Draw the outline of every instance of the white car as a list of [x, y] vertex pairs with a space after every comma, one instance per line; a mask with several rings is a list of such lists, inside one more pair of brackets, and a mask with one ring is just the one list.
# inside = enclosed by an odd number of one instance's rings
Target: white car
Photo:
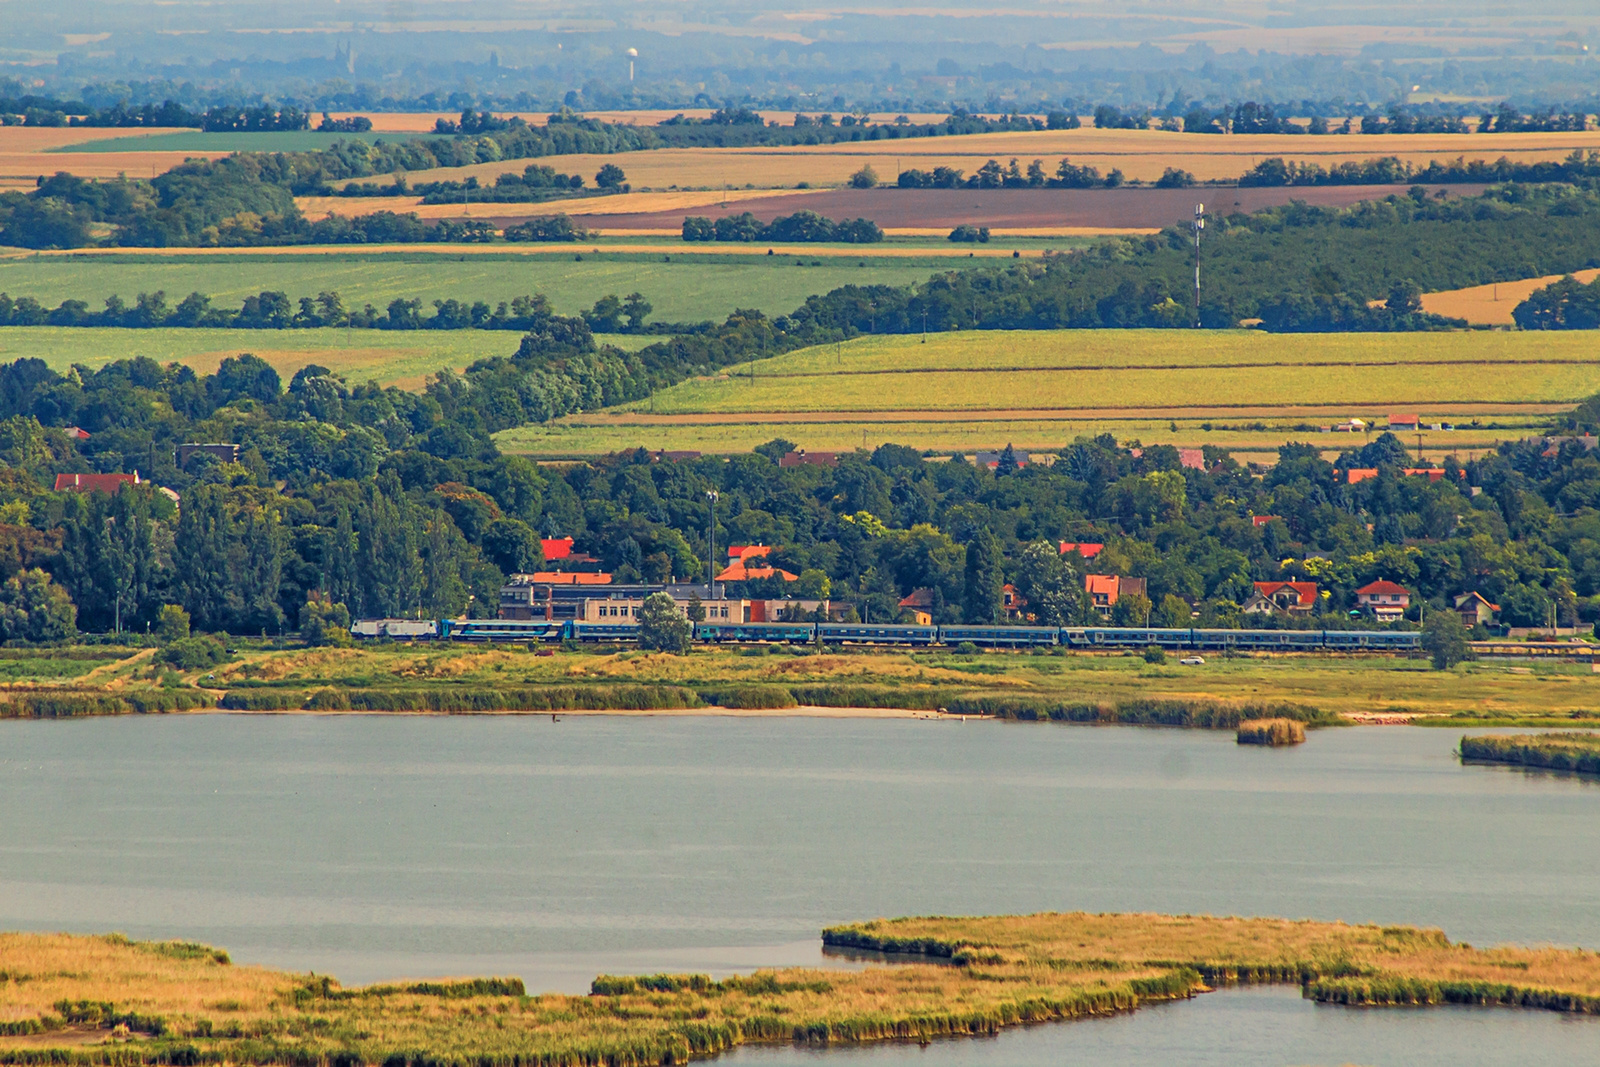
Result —
[[1179, 664], [1189, 666], [1204, 665], [1206, 662], [1203, 657], [1197, 655], [1183, 658], [1179, 660]]

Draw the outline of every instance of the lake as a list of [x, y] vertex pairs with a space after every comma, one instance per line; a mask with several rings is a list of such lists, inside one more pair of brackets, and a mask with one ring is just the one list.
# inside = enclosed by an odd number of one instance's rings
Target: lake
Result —
[[[582, 717], [414, 717], [205, 715], [0, 724], [0, 929], [118, 930], [136, 937], [196, 939], [227, 947], [238, 960], [334, 974], [347, 983], [442, 974], [518, 974], [534, 989], [582, 990], [599, 971], [728, 970], [819, 962], [822, 925], [879, 916], [1056, 910], [1197, 912], [1437, 925], [1459, 940], [1600, 945], [1600, 789], [1593, 781], [1458, 764], [1455, 732], [1393, 727], [1323, 730], [1295, 749], [1237, 747], [1230, 733], [971, 721]], [[1445, 1015], [1317, 1009], [1292, 990], [1220, 994], [1165, 1009], [1162, 1017], [1204, 1018], [1221, 1004], [1289, 1004], [1308, 1018], [1449, 1018]], [[971, 1045], [1000, 1050], [1034, 1038], [1031, 1031]], [[1524, 1018], [1523, 1013], [1485, 1012], [1473, 1018]]]

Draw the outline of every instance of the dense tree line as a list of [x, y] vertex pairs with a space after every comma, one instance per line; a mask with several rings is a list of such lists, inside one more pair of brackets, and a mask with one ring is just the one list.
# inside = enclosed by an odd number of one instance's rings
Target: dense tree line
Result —
[[[286, 388], [264, 362], [236, 356], [209, 377], [139, 359], [57, 375], [33, 359], [0, 368], [0, 581], [0, 627], [10, 639], [49, 639], [56, 630], [5, 629], [11, 603], [41, 605], [41, 627], [66, 604], [36, 572], [42, 570], [69, 596], [82, 629], [155, 627], [167, 605], [181, 605], [198, 629], [269, 633], [337, 616], [490, 613], [504, 575], [541, 566], [540, 536], [572, 536], [621, 581], [703, 576], [707, 562], [708, 490], [717, 490], [716, 542], [773, 544], [775, 564], [802, 576], [799, 584], [747, 583], [750, 594], [827, 593], [867, 619], [899, 619], [901, 598], [927, 588], [939, 621], [1003, 618], [1002, 585], [1012, 583], [1036, 620], [1047, 624], [1095, 621], [1081, 584], [1086, 571], [1146, 577], [1150, 596], [1118, 603], [1116, 621], [1227, 626], [1260, 621], [1240, 614], [1256, 580], [1315, 580], [1324, 594], [1312, 619], [1268, 625], [1350, 626], [1356, 588], [1377, 577], [1402, 582], [1439, 611], [1459, 592], [1482, 592], [1517, 626], [1600, 617], [1600, 460], [1580, 442], [1512, 444], [1462, 467], [1448, 460], [1439, 481], [1403, 475], [1413, 458], [1390, 434], [1327, 464], [1313, 445], [1285, 445], [1274, 466], [1258, 474], [1207, 448], [1204, 469], [1184, 467], [1172, 446], [1127, 447], [1107, 437], [1080, 439], [1024, 466], [1006, 456], [995, 471], [893, 445], [841, 456], [837, 467], [780, 468], [785, 440], [734, 457], [660, 462], [643, 450], [555, 469], [501, 455], [454, 401], [459, 382], [437, 380], [422, 394], [349, 385], [319, 366], [302, 368]], [[53, 474], [85, 470], [133, 470], [182, 494], [178, 503], [144, 483], [113, 494], [50, 492]], [[239, 443], [239, 463], [197, 454], [179, 469], [174, 446], [193, 440]], [[571, 362], [582, 345], [555, 323], [536, 347], [546, 360], [564, 343]], [[1059, 541], [1104, 543], [1093, 560], [1059, 552]], [[1351, 487], [1337, 469], [1374, 466], [1380, 474]], [[55, 428], [71, 423], [92, 433], [78, 442]]]
[[[139, 294], [131, 306], [119, 296], [108, 297], [102, 310], [92, 311], [84, 301], [69, 298], [51, 310], [29, 296], [15, 299], [0, 291], [0, 326], [53, 326], [151, 328], [311, 329], [328, 327], [391, 330], [483, 329], [529, 331], [552, 316], [544, 296], [525, 296], [491, 305], [483, 301], [433, 300], [431, 314], [425, 313], [421, 299], [395, 298], [381, 311], [369, 303], [358, 309], [346, 307], [338, 291], [330, 290], [294, 301], [283, 291], [265, 291], [245, 299], [237, 310], [214, 306], [209, 296], [195, 292], [171, 305], [164, 290]], [[621, 301], [616, 295], [603, 296], [583, 318], [595, 331], [605, 333], [646, 332], [645, 320], [653, 308], [637, 291]], [[651, 325], [649, 333], [668, 327]]]
[[875, 222], [863, 218], [835, 221], [808, 210], [803, 210], [790, 215], [776, 217], [769, 223], [763, 223], [751, 212], [721, 217], [715, 220], [700, 216], [689, 216], [684, 219], [681, 231], [683, 240], [689, 242], [751, 242], [764, 241], [790, 243], [873, 243], [882, 241], [885, 235]]

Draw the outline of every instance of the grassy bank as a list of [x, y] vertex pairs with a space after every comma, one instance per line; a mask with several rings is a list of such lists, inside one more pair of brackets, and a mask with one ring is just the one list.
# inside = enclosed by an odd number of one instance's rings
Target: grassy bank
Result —
[[1460, 752], [1463, 760], [1483, 761], [1600, 775], [1600, 733], [1570, 732], [1529, 735], [1461, 737]]
[[1577, 726], [1599, 723], [1588, 665], [1549, 662], [1522, 668], [1482, 661], [1440, 673], [1423, 661], [1381, 657], [1319, 656], [1218, 657], [1199, 667], [1145, 662], [1142, 656], [1054, 652], [963, 655], [946, 651], [817, 650], [807, 647], [707, 648], [682, 656], [600, 648], [553, 650], [516, 645], [486, 646], [385, 644], [310, 649], [238, 639], [238, 655], [226, 664], [183, 673], [156, 660], [154, 650], [14, 650], [15, 659], [0, 659], [0, 717], [169, 711], [212, 706], [239, 711], [383, 711], [448, 713], [714, 709], [780, 710], [800, 706], [936, 711], [1030, 722], [1157, 725], [1232, 730], [1245, 720], [1279, 718], [1314, 727], [1369, 717], [1431, 725]]
[[528, 995], [515, 977], [403, 983], [344, 990], [333, 979], [231, 964], [226, 953], [191, 943], [133, 943], [122, 937], [0, 934], [0, 986], [8, 1009], [0, 1033], [0, 1063], [107, 1065], [232, 1063], [242, 1065], [496, 1067], [671, 1064], [755, 1042], [819, 1045], [993, 1033], [1008, 1025], [1106, 1015], [1236, 982], [1300, 983], [1309, 998], [1345, 1004], [1513, 1004], [1589, 1013], [1600, 1011], [1600, 956], [1571, 950], [1479, 949], [1452, 943], [1439, 931], [1275, 920], [1129, 915], [1046, 914], [1021, 917], [882, 920], [830, 929], [822, 935], [827, 945], [903, 954], [905, 963], [852, 971], [791, 969], [714, 981], [703, 975], [599, 976], [588, 996]]

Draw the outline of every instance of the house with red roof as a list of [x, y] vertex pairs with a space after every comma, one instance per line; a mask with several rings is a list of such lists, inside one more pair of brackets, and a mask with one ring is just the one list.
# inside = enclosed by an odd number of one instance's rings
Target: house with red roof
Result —
[[1251, 515], [1252, 525], [1257, 528], [1263, 528], [1273, 521], [1282, 521], [1282, 517], [1275, 515]]
[[1070, 542], [1064, 541], [1059, 543], [1059, 554], [1064, 555], [1075, 551], [1085, 560], [1091, 559], [1098, 555], [1104, 548], [1104, 543]]
[[1478, 625], [1489, 626], [1494, 624], [1496, 613], [1500, 610], [1499, 605], [1490, 602], [1478, 592], [1472, 591], [1454, 597], [1454, 608], [1460, 615], [1464, 625], [1470, 629]]
[[1147, 580], [1143, 578], [1134, 578], [1112, 575], [1089, 574], [1084, 576], [1084, 586], [1096, 610], [1103, 616], [1109, 617], [1112, 609], [1121, 597], [1136, 594], [1147, 594]]
[[1317, 584], [1313, 582], [1292, 581], [1253, 582], [1254, 591], [1241, 608], [1247, 614], [1280, 614], [1292, 616], [1310, 615], [1316, 606], [1319, 593]]
[[914, 624], [924, 626], [931, 625], [933, 620], [932, 611], [935, 606], [935, 598], [933, 590], [926, 588], [919, 588], [899, 601], [898, 606], [912, 616]]
[[1410, 593], [1403, 586], [1385, 579], [1380, 579], [1356, 590], [1358, 606], [1372, 614], [1377, 620], [1388, 622], [1402, 619], [1409, 604]]
[[778, 577], [787, 582], [798, 581], [798, 575], [768, 564], [756, 562], [770, 556], [772, 547], [763, 545], [732, 546], [728, 549], [729, 561], [728, 566], [714, 578], [717, 582], [734, 582]]
[[142, 481], [137, 471], [132, 474], [57, 474], [54, 484], [54, 491], [93, 492], [103, 492], [114, 496], [123, 485], [140, 485]]

